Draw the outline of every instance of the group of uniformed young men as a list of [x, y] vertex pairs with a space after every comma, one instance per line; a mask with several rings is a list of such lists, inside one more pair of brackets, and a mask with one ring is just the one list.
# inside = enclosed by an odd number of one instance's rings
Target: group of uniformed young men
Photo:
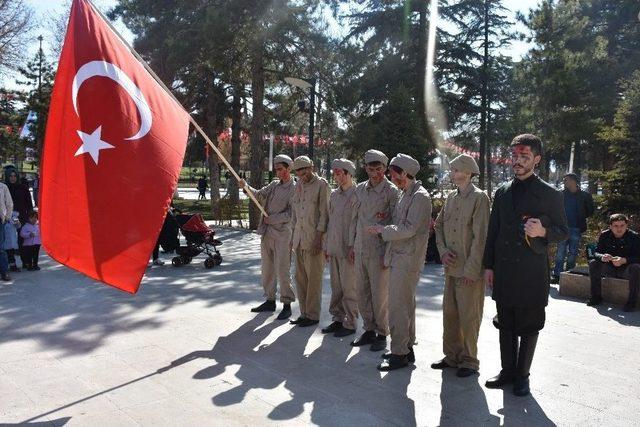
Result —
[[[280, 154], [273, 159], [277, 179], [260, 189], [252, 189], [241, 179], [240, 188], [254, 192], [262, 202], [267, 212], [258, 229], [261, 236], [262, 284], [266, 301], [251, 312], [276, 311], [276, 281], [280, 286], [280, 297], [283, 307], [277, 318], [283, 321], [291, 316], [291, 303], [295, 301], [290, 275], [291, 254], [295, 257], [295, 279], [301, 316], [289, 322], [302, 328], [318, 324], [320, 317], [323, 269], [326, 261], [330, 269], [332, 322], [321, 331], [345, 338], [356, 333], [358, 315], [363, 319], [363, 333], [351, 342], [352, 346], [368, 346], [372, 352], [385, 350], [390, 335], [390, 352], [384, 354], [377, 368], [382, 371], [396, 370], [414, 362], [416, 288], [425, 260], [432, 206], [429, 194], [415, 178], [420, 169], [418, 160], [401, 153], [389, 161], [385, 153], [370, 149], [363, 155], [368, 180], [355, 185], [354, 180], [356, 168], [352, 161], [342, 158], [334, 160], [331, 166], [337, 187], [332, 191], [327, 181], [315, 174], [313, 162], [305, 155], [294, 159]], [[542, 329], [549, 285], [546, 245], [566, 237], [566, 223], [561, 194], [535, 176], [534, 169], [541, 160], [542, 144], [536, 136], [525, 134], [514, 138], [512, 145], [513, 182], [497, 190], [491, 214], [489, 197], [470, 181], [480, 172], [473, 157], [463, 154], [450, 161], [451, 179], [458, 189], [449, 195], [436, 220], [436, 237], [445, 272], [443, 359], [431, 365], [435, 369], [456, 368], [458, 377], [468, 377], [478, 372], [477, 344], [483, 309], [485, 283], [492, 289], [498, 312], [494, 324], [500, 331], [502, 370], [498, 376], [486, 382], [487, 387], [500, 387], [513, 382], [515, 395], [529, 394], [528, 376], [538, 331]], [[529, 273], [529, 277], [520, 276], [518, 268]], [[291, 169], [298, 179], [294, 184]]]

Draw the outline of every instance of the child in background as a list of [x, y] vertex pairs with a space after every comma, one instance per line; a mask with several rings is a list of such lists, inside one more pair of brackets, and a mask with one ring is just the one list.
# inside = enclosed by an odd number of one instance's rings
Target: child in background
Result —
[[7, 254], [10, 271], [15, 272], [20, 271], [20, 268], [16, 264], [16, 256], [19, 247], [18, 242], [18, 230], [21, 225], [19, 219], [19, 214], [17, 211], [13, 211], [11, 217], [4, 225], [5, 237], [4, 244], [4, 248]]
[[32, 211], [29, 215], [28, 223], [23, 226], [20, 232], [21, 237], [24, 239], [23, 244], [23, 255], [26, 262], [26, 267], [28, 271], [40, 270], [38, 263], [39, 252], [41, 243], [40, 232], [38, 222], [38, 213]]

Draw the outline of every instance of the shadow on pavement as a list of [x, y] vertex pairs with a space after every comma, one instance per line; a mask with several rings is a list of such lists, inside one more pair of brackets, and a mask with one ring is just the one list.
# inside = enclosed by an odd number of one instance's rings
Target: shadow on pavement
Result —
[[[633, 312], [624, 312], [622, 309], [622, 305], [616, 305], [604, 302], [596, 307], [589, 308], [592, 309], [600, 315], [606, 316], [622, 325], [629, 326], [640, 326], [640, 310], [637, 309]], [[586, 304], [586, 299], [579, 298], [560, 295], [557, 287], [552, 286], [550, 290], [550, 297], [554, 299], [574, 302], [580, 304]]]
[[[15, 273], [13, 284], [0, 286], [0, 345], [35, 340], [42, 348], [59, 351], [65, 356], [90, 353], [101, 346], [109, 337], [142, 329], [157, 329], [167, 320], [159, 314], [179, 305], [194, 302], [204, 304], [209, 307], [228, 302], [246, 303], [255, 300], [259, 284], [260, 266], [256, 261], [255, 236], [249, 233], [234, 230], [221, 233], [221, 239], [237, 238], [222, 256], [234, 253], [231, 260], [212, 270], [206, 270], [202, 265], [203, 257], [196, 258], [197, 263], [178, 268], [169, 265], [148, 268], [138, 294], [133, 296], [93, 281], [78, 273], [70, 270], [47, 257], [42, 256], [41, 271]], [[246, 254], [239, 258], [237, 254]]]
[[440, 426], [456, 426], [466, 422], [470, 425], [500, 426], [500, 418], [490, 413], [484, 391], [479, 383], [477, 375], [465, 378], [458, 378], [455, 373], [456, 369], [443, 369], [442, 374], [441, 390], [440, 394], [441, 408]]
[[503, 393], [503, 408], [497, 411], [504, 417], [504, 426], [522, 426], [526, 425], [547, 426], [556, 426], [546, 415], [544, 411], [539, 405], [533, 395], [529, 395], [525, 397], [518, 397], [513, 395], [509, 387], [506, 387]]

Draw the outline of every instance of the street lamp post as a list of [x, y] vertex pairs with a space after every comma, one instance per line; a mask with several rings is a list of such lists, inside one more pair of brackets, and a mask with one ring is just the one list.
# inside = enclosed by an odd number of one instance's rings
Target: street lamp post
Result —
[[315, 116], [315, 104], [316, 92], [315, 88], [316, 84], [316, 78], [305, 79], [292, 77], [285, 77], [285, 82], [293, 86], [309, 91], [309, 128], [308, 135], [309, 141], [308, 146], [309, 148], [307, 152], [312, 161], [314, 157], [314, 138]]

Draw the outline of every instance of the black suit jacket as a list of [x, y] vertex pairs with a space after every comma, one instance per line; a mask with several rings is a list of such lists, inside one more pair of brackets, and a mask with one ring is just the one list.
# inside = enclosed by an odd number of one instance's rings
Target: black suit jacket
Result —
[[[568, 239], [568, 229], [564, 207], [563, 194], [536, 176], [517, 206], [513, 206], [511, 183], [506, 184], [497, 190], [493, 202], [483, 260], [485, 268], [494, 270], [494, 280], [492, 297], [496, 302], [506, 306], [521, 307], [542, 307], [547, 305], [549, 290], [549, 264], [547, 250], [549, 244]], [[546, 236], [542, 238], [529, 238], [527, 243], [523, 229], [523, 216], [540, 219], [546, 230]]]

